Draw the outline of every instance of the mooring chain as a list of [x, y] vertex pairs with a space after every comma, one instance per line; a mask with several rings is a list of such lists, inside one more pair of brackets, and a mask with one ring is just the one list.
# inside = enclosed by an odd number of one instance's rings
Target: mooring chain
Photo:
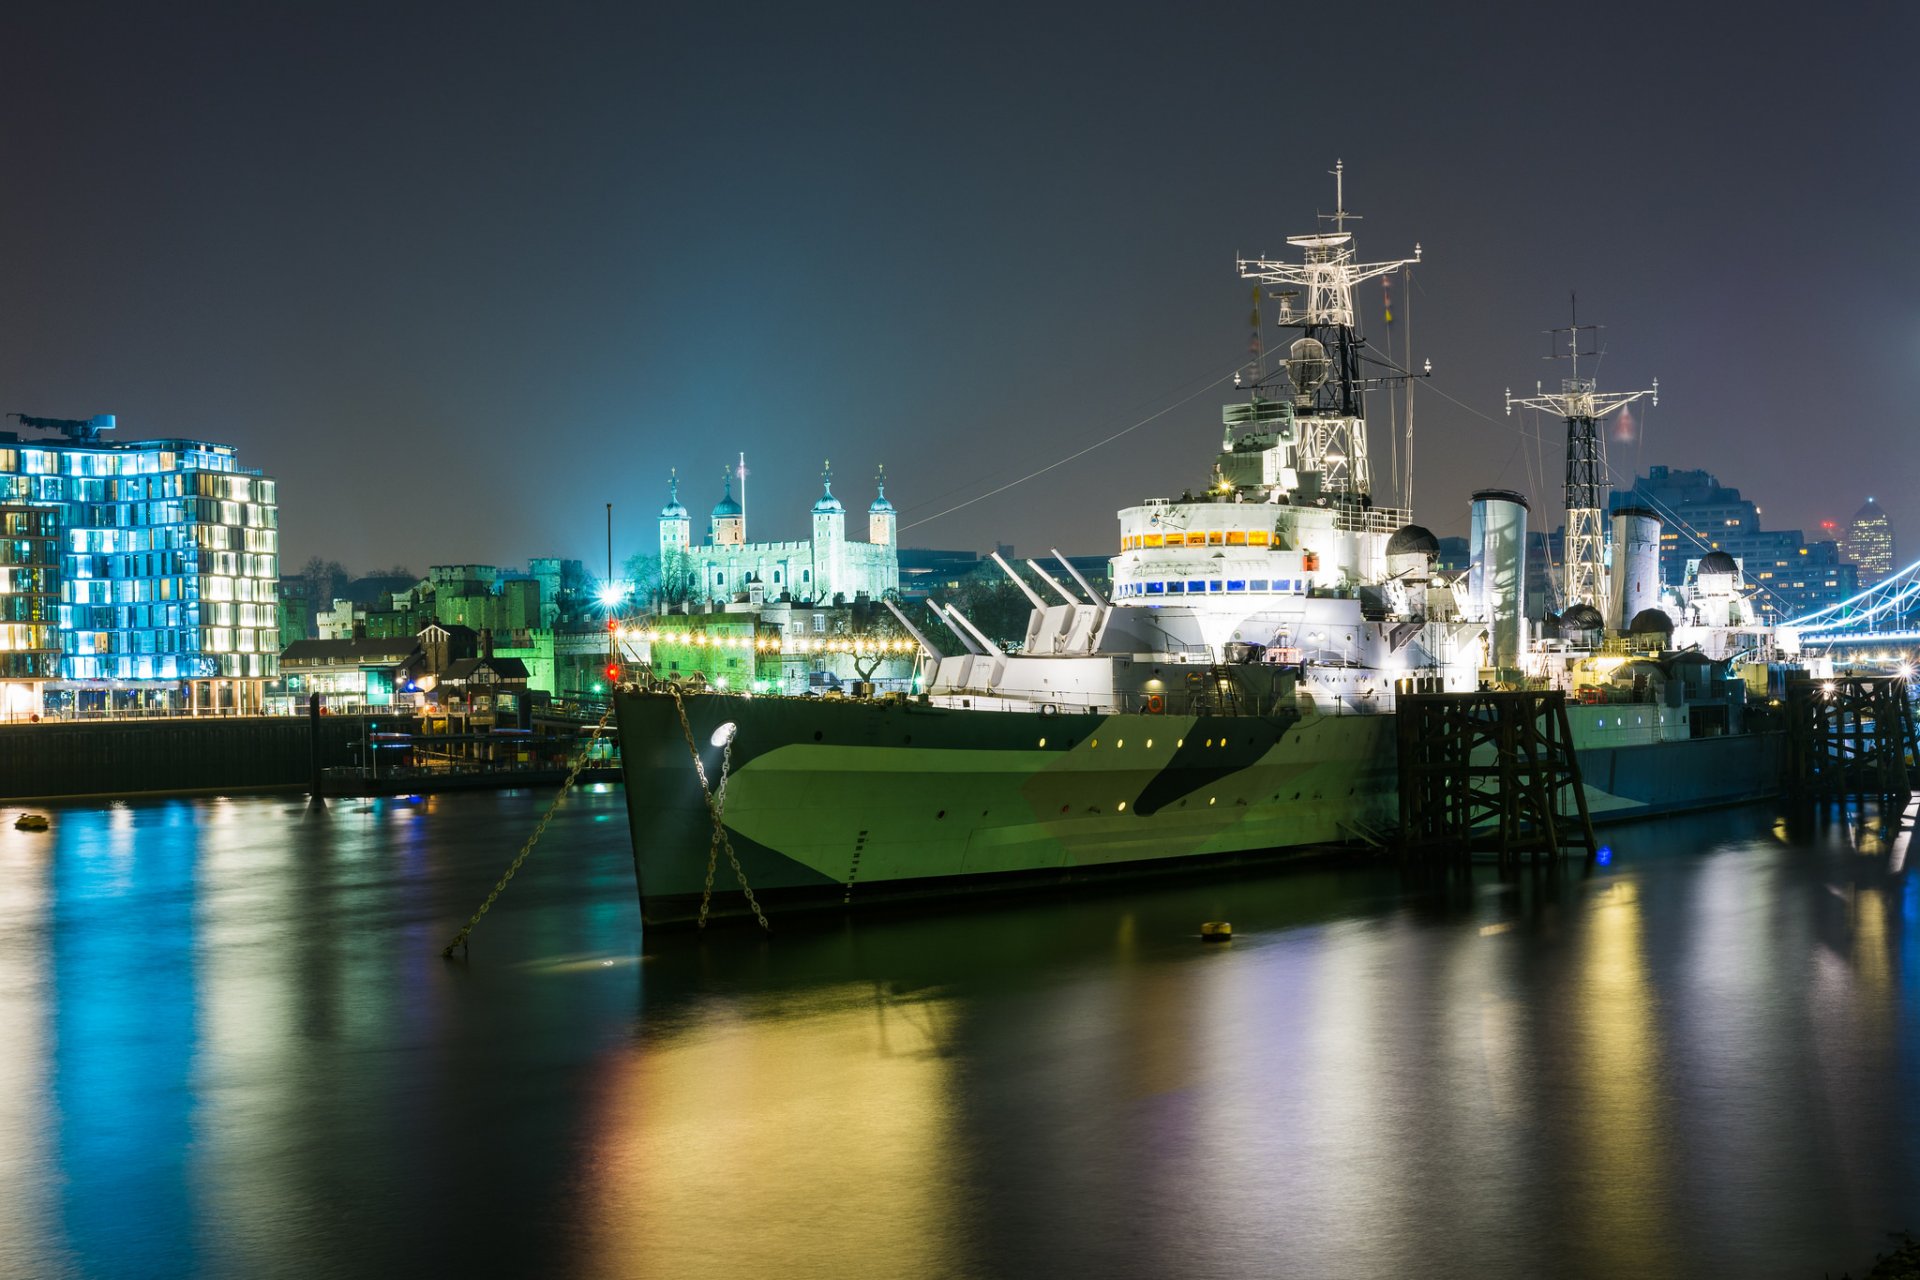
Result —
[[675, 687], [672, 694], [701, 789], [712, 823], [708, 864], [697, 926], [704, 930], [709, 917], [711, 897], [719, 853], [724, 849], [747, 902], [762, 929], [770, 933], [770, 924], [760, 906], [734, 850], [724, 822], [725, 795], [730, 776], [733, 737], [730, 733], [724, 744], [718, 786], [711, 786], [693, 734], [681, 692]]
[[571, 765], [558, 793], [531, 835], [474, 914], [443, 951], [443, 956], [450, 958], [456, 948], [465, 949], [471, 932], [515, 875], [545, 831], [591, 756], [591, 747], [601, 737], [614, 713], [611, 697], [606, 709]]

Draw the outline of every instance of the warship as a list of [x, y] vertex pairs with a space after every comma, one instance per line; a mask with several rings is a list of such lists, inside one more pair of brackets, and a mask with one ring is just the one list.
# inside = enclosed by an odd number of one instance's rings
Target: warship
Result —
[[1287, 239], [1290, 254], [1235, 263], [1292, 343], [1270, 371], [1259, 366], [1223, 414], [1219, 450], [1180, 498], [1153, 497], [1123, 508], [1106, 591], [1059, 558], [1057, 573], [1029, 559], [1029, 578], [995, 557], [1033, 606], [1021, 643], [1000, 644], [953, 606], [930, 600], [950, 639], [894, 610], [919, 649], [917, 692], [882, 696], [767, 696], [639, 675], [614, 689], [643, 923], [663, 927], [808, 907], [849, 908], [1131, 873], [1167, 873], [1335, 846], [1387, 843], [1398, 816], [1395, 703], [1409, 693], [1528, 687], [1563, 689], [1589, 807], [1596, 822], [1762, 798], [1778, 788], [1783, 735], [1757, 729], [1770, 648], [1728, 556], [1703, 554], [1680, 585], [1659, 582], [1660, 516], [1642, 509], [1600, 510], [1606, 477], [1593, 423], [1641, 393], [1607, 396], [1579, 374], [1526, 403], [1557, 410], [1570, 423], [1567, 592], [1561, 614], [1540, 623], [1525, 615], [1527, 498], [1494, 488], [1472, 496], [1468, 569], [1443, 570], [1438, 540], [1404, 509], [1375, 502], [1365, 407], [1368, 393], [1411, 374], [1367, 347], [1355, 314], [1355, 289], [1421, 259], [1359, 260], [1337, 169], [1335, 211], [1318, 230]]

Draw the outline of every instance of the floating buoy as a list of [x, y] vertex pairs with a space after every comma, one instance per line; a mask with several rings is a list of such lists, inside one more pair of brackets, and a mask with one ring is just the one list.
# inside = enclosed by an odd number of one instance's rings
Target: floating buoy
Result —
[[1200, 937], [1202, 941], [1214, 942], [1231, 940], [1232, 934], [1231, 922], [1219, 921], [1204, 922], [1200, 927]]
[[47, 817], [39, 814], [25, 813], [20, 816], [14, 824], [17, 830], [32, 831], [45, 831], [49, 829], [50, 823]]

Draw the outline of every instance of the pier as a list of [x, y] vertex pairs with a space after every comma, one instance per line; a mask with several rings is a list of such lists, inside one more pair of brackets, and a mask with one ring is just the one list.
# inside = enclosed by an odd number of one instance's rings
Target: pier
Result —
[[1787, 686], [1790, 782], [1793, 795], [1802, 800], [1838, 799], [1853, 796], [1892, 798], [1910, 794], [1920, 755], [1907, 679], [1896, 676], [1847, 676], [1824, 680], [1796, 677]]
[[1558, 859], [1571, 847], [1592, 856], [1596, 843], [1561, 691], [1478, 691], [1474, 692], [1402, 694], [1397, 723], [1401, 841], [1404, 856], [1431, 861], [1464, 861], [1476, 850], [1493, 850], [1505, 866], [1526, 858]]

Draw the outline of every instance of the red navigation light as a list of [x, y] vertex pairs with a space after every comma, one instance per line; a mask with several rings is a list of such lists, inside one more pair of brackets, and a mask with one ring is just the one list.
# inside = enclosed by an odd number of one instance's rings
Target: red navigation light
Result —
[[619, 677], [619, 665], [614, 663], [609, 663], [605, 669], [605, 676], [609, 682], [617, 682]]

